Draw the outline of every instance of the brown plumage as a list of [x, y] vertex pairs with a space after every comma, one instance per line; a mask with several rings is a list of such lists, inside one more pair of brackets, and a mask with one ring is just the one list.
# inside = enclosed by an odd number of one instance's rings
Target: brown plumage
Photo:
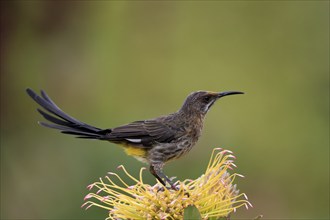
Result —
[[137, 121], [117, 127], [108, 129], [101, 129], [84, 123], [64, 113], [48, 96], [44, 91], [41, 91], [41, 96], [37, 95], [33, 90], [27, 89], [27, 94], [45, 110], [38, 109], [39, 113], [51, 123], [39, 122], [40, 125], [51, 128], [57, 129], [66, 134], [74, 135], [79, 138], [96, 139], [109, 141], [113, 143], [123, 145], [127, 154], [135, 157], [140, 160], [149, 164], [151, 173], [165, 186], [168, 182], [173, 190], [176, 188], [170, 179], [163, 173], [162, 169], [165, 163], [173, 159], [178, 158], [187, 153], [196, 143], [201, 134], [202, 129], [205, 116], [212, 105], [220, 98], [224, 96], [244, 93], [234, 91], [217, 93], [217, 92], [200, 91], [194, 92], [189, 95], [180, 109], [174, 113], [156, 118], [147, 120]]

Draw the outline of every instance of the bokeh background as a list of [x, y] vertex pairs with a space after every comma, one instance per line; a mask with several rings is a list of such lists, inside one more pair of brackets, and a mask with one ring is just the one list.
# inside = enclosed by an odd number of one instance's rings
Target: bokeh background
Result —
[[[245, 95], [225, 98], [218, 102], [208, 114], [202, 137], [197, 145], [186, 157], [168, 164], [165, 169], [167, 174], [181, 179], [197, 177], [204, 171], [213, 147], [221, 147], [232, 150], [237, 157], [238, 172], [247, 177], [237, 181], [241, 190], [247, 194], [255, 208], [249, 210], [241, 209], [231, 218], [251, 219], [260, 214], [266, 219], [329, 219], [329, 1], [74, 1], [1, 1], [1, 219], [104, 219], [107, 212], [94, 207], [86, 211], [80, 208], [87, 191], [86, 186], [104, 176], [109, 171], [116, 171], [117, 165], [124, 164], [132, 174], [137, 175], [143, 164], [125, 155], [119, 147], [109, 143], [76, 139], [39, 126], [35, 122], [42, 119], [35, 110], [37, 106], [25, 93], [27, 86], [37, 90], [44, 89], [66, 112], [83, 121], [102, 128], [112, 127], [136, 120], [150, 118], [176, 111], [190, 92], [197, 90], [225, 91], [230, 90], [245, 91]], [[155, 183], [154, 179], [147, 171], [144, 179], [151, 184]]]

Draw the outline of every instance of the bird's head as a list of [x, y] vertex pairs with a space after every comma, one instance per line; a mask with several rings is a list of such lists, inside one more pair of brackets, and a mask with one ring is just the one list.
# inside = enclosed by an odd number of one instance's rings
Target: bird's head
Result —
[[192, 114], [196, 113], [201, 115], [205, 115], [213, 104], [219, 99], [225, 96], [239, 94], [244, 94], [243, 92], [235, 91], [218, 92], [202, 91], [198, 91], [190, 94], [186, 99], [181, 109], [181, 111]]

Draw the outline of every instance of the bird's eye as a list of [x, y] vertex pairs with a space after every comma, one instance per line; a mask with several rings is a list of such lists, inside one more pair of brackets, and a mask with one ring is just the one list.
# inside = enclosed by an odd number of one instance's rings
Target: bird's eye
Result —
[[209, 96], [205, 96], [204, 98], [203, 96], [203, 101], [208, 103], [209, 102], [211, 97]]

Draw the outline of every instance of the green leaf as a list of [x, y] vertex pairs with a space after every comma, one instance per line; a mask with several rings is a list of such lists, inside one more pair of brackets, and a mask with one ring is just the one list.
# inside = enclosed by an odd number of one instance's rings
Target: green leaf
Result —
[[196, 219], [201, 220], [201, 216], [198, 209], [197, 210], [196, 206], [188, 206], [188, 207], [184, 209], [184, 214], [183, 219], [186, 220], [194, 220]]
[[211, 217], [213, 218], [209, 218], [209, 220], [230, 220], [230, 217]]
[[255, 220], [259, 220], [264, 217], [262, 216], [264, 215], [258, 215], [258, 216], [253, 219]]

